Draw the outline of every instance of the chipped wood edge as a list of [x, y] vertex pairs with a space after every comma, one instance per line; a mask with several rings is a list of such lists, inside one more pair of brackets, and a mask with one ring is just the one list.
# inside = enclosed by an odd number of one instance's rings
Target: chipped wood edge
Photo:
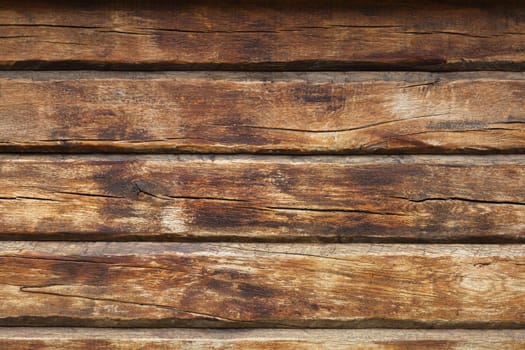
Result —
[[477, 165], [525, 163], [525, 154], [462, 155], [276, 155], [228, 154], [108, 154], [35, 154], [5, 153], [0, 155], [0, 162], [50, 162], [73, 163], [78, 161], [111, 162], [120, 161], [124, 162], [133, 161], [158, 161], [191, 162], [222, 163], [222, 164], [237, 163], [289, 164], [308, 164], [312, 163], [327, 164], [432, 164], [441, 164], [462, 165], [466, 166]]
[[41, 328], [25, 327], [0, 327], [0, 339], [40, 340], [45, 339], [114, 339], [139, 340], [143, 339], [160, 340], [240, 340], [258, 339], [262, 341], [271, 340], [296, 340], [325, 341], [329, 340], [348, 343], [356, 342], [391, 341], [448, 340], [491, 341], [489, 340], [514, 340], [525, 341], [525, 330], [451, 330], [447, 329], [437, 330], [428, 330], [406, 329], [401, 330], [389, 329], [271, 329], [208, 329], [174, 328], [145, 329], [141, 328], [129, 329], [99, 328], [75, 328], [45, 327]]
[[0, 71], [0, 79], [41, 81], [88, 80], [122, 79], [127, 80], [197, 80], [218, 81], [223, 80], [235, 82], [286, 82], [299, 81], [317, 83], [331, 83], [335, 84], [342, 83], [391, 81], [408, 82], [420, 82], [426, 80], [432, 81], [437, 80], [444, 82], [463, 80], [525, 80], [525, 72], [493, 71], [459, 72], [426, 72], [394, 71], [350, 71], [336, 72], [332, 71], [290, 72], [270, 71], [266, 72], [234, 71], [118, 71], [97, 71], [87, 70], [65, 71], [36, 71], [14, 70]]
[[133, 254], [167, 254], [174, 253], [215, 255], [224, 256], [232, 255], [239, 256], [250, 256], [279, 254], [337, 258], [344, 256], [399, 256], [412, 255], [426, 257], [450, 256], [457, 257], [520, 257], [525, 256], [525, 244], [378, 244], [374, 243], [336, 244], [290, 243], [181, 243], [149, 242], [56, 242], [34, 241], [1, 241], [0, 246], [0, 255], [5, 256], [27, 252], [36, 252], [61, 255], [96, 256], [104, 255], [119, 256]]

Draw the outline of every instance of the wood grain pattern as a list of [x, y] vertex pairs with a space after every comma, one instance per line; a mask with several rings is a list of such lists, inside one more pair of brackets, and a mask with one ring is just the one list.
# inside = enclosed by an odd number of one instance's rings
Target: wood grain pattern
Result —
[[525, 73], [519, 73], [308, 73], [156, 73], [17, 73], [0, 73], [0, 151], [116, 152], [177, 152], [226, 153], [252, 152], [275, 153], [359, 153], [454, 153], [525, 152]]
[[0, 0], [0, 349], [118, 349], [122, 350], [213, 349], [352, 349], [385, 350], [416, 349], [525, 349], [525, 2], [517, 0], [383, 0], [177, 1], [159, 0], [58, 1]]
[[304, 329], [300, 330], [288, 329], [230, 329], [226, 330], [172, 329], [128, 329], [58, 328], [23, 328], [0, 328], [0, 345], [3, 350], [83, 350], [87, 349], [152, 350], [189, 350], [206, 349], [221, 350], [260, 349], [285, 350], [424, 350], [432, 349], [439, 350], [516, 350], [525, 348], [525, 332], [521, 330], [392, 330], [382, 329], [358, 330]]
[[276, 327], [344, 327], [449, 328], [453, 327], [482, 328], [523, 328], [525, 324], [525, 245], [373, 245], [367, 244], [345, 245], [174, 243], [89, 243], [1, 242], [0, 247], [0, 325], [107, 326]]
[[378, 241], [522, 242], [525, 232], [525, 155], [506, 156], [450, 157], [430, 156], [323, 157], [158, 155], [54, 156], [22, 156], [2, 155], [0, 159], [0, 229], [2, 239], [112, 240], [117, 239], [178, 240], [325, 241], [339, 242]]
[[521, 1], [433, 1], [409, 0], [399, 1], [375, 0], [318, 2], [314, 1], [254, 1], [241, 4], [234, 1], [198, 1], [177, 3], [165, 1], [112, 1], [96, 2], [64, 1], [44, 2], [3, 0], [0, 4], [0, 65], [17, 68], [82, 67], [136, 68], [145, 69], [174, 68], [265, 69], [347, 69], [351, 68], [454, 69], [523, 69], [525, 60], [523, 43], [525, 30], [525, 4]]

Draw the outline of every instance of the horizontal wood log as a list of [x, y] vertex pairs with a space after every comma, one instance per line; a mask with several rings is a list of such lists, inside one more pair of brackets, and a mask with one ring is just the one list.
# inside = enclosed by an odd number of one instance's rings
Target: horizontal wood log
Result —
[[417, 0], [391, 1], [384, 0], [336, 1], [321, 3], [317, 1], [257, 1], [243, 4], [233, 1], [214, 1], [172, 2], [164, 1], [44, 2], [3, 0], [0, 4], [0, 65], [9, 68], [72, 68], [85, 67], [154, 69], [182, 67], [204, 69], [347, 69], [351, 68], [450, 69], [523, 69], [525, 61], [523, 46], [525, 27], [525, 4], [520, 0], [498, 1], [421, 1]]
[[0, 325], [7, 326], [81, 326], [164, 327], [168, 326], [217, 327], [339, 327], [449, 328], [454, 327], [479, 328], [523, 328], [525, 324], [525, 245], [384, 245], [376, 244], [336, 245], [279, 244], [157, 243], [88, 243], [0, 242]]
[[66, 350], [103, 349], [136, 350], [142, 349], [155, 350], [180, 350], [211, 349], [215, 350], [262, 349], [285, 350], [356, 350], [365, 348], [371, 350], [428, 349], [457, 350], [463, 349], [476, 350], [516, 350], [525, 348], [525, 332], [521, 330], [399, 330], [376, 329], [358, 330], [304, 329], [300, 330], [288, 329], [257, 329], [202, 330], [192, 329], [127, 329], [117, 330], [113, 329], [65, 328], [22, 328], [0, 328], [0, 345], [3, 350]]
[[350, 157], [222, 156], [160, 155], [24, 156], [2, 155], [0, 159], [0, 238], [5, 239], [112, 240], [118, 239], [177, 240], [312, 241], [353, 242], [359, 241], [440, 242], [522, 242], [525, 234], [525, 156], [396, 156]]
[[117, 152], [172, 152], [235, 153], [244, 152], [317, 154], [334, 153], [358, 154], [367, 153], [464, 153], [525, 152], [525, 73], [519, 73], [308, 73], [149, 73], [37, 73], [5, 72], [0, 75], [0, 151]]

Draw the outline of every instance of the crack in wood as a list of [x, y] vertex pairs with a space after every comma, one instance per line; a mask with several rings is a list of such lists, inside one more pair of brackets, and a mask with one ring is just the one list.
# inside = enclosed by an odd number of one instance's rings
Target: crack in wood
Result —
[[[279, 210], [288, 211], [295, 211], [318, 212], [323, 212], [346, 213], [356, 213], [376, 215], [402, 216], [408, 216], [410, 215], [391, 212], [379, 212], [367, 210], [360, 209], [326, 208], [318, 208], [296, 207], [292, 207], [270, 206], [264, 206], [263, 209]], [[254, 209], [258, 209], [256, 206]]]
[[95, 193], [76, 192], [70, 191], [60, 191], [54, 190], [53, 193], [64, 194], [78, 196], [96, 197], [101, 198], [119, 199], [123, 199], [127, 197], [111, 195]]
[[64, 28], [85, 29], [102, 29], [105, 27], [95, 26], [88, 26], [72, 25], [56, 24], [34, 23], [0, 23], [0, 27], [38, 27], [59, 28]]
[[499, 34], [481, 35], [477, 35], [463, 32], [451, 31], [444, 31], [435, 30], [431, 31], [406, 31], [398, 33], [400, 34], [425, 35], [432, 35], [436, 34], [440, 35], [441, 34], [462, 36], [472, 38], [479, 38], [484, 39], [500, 37], [505, 35], [505, 33]]
[[406, 89], [413, 88], [417, 87], [430, 86], [430, 87], [438, 85], [441, 81], [442, 80], [438, 78], [432, 81], [420, 83], [408, 85], [401, 86], [402, 89]]
[[486, 204], [501, 205], [510, 205], [525, 206], [525, 202], [508, 201], [504, 201], [486, 200], [470, 198], [458, 197], [454, 196], [450, 197], [431, 197], [419, 198], [417, 199], [399, 196], [392, 196], [388, 196], [396, 199], [401, 199], [416, 203], [421, 203], [431, 201], [461, 201], [466, 202]]
[[72, 294], [66, 294], [55, 292], [37, 290], [40, 288], [45, 288], [49, 286], [43, 285], [45, 286], [21, 286], [19, 290], [26, 293], [41, 294], [70, 298], [78, 298], [96, 301], [119, 303], [140, 306], [152, 307], [164, 309], [172, 310], [178, 313], [187, 314], [193, 316], [201, 317], [218, 321], [232, 323], [230, 322], [239, 323], [256, 323], [256, 321], [238, 320], [223, 317], [205, 313], [197, 312], [198, 311], [185, 310], [169, 305], [150, 303], [129, 301], [110, 298], [94, 297]]
[[289, 128], [275, 127], [252, 125], [236, 125], [214, 124], [207, 124], [210, 126], [218, 126], [228, 128], [243, 128], [264, 129], [269, 130], [288, 131], [292, 132], [315, 133], [329, 133], [348, 132], [360, 130], [384, 125], [397, 123], [404, 122], [417, 119], [426, 118], [431, 118], [446, 115], [449, 113], [435, 113], [437, 114], [432, 114], [416, 116], [412, 117], [386, 121], [369, 124], [352, 128], [337, 129], [327, 130], [319, 130], [303, 129]]
[[62, 202], [59, 200], [47, 198], [38, 197], [26, 196], [15, 196], [13, 197], [0, 197], [0, 200], [26, 200], [43, 201], [58, 202]]
[[[104, 265], [109, 267], [124, 268], [136, 269], [157, 270], [161, 270], [173, 272], [177, 270], [169, 268], [156, 266], [151, 266], [135, 265], [107, 262], [102, 261], [88, 260], [82, 257], [71, 257], [70, 259], [62, 258], [54, 258], [42, 257], [26, 256], [4, 255], [0, 255], [0, 259], [18, 259], [27, 260], [46, 261], [50, 261], [63, 262], [75, 264], [93, 264]], [[103, 258], [112, 258], [108, 256]]]

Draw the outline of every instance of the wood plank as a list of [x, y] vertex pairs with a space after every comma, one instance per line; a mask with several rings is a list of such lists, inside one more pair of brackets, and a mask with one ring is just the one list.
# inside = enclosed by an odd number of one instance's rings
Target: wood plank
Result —
[[191, 327], [292, 327], [365, 328], [374, 327], [415, 328], [524, 328], [525, 321], [525, 245], [396, 245], [362, 244], [351, 245], [175, 243], [140, 243], [134, 242], [102, 243], [0, 242], [0, 326], [37, 326], [158, 327], [174, 326]]
[[520, 0], [497, 1], [453, 1], [405, 0], [401, 1], [375, 0], [317, 2], [313, 1], [255, 1], [241, 4], [235, 1], [209, 1], [179, 2], [157, 1], [45, 2], [3, 0], [0, 4], [1, 45], [0, 66], [19, 68], [71, 68], [86, 67], [155, 69], [166, 68], [273, 69], [335, 69], [392, 67], [406, 69], [523, 69], [525, 61], [523, 46], [525, 27], [525, 4]]
[[525, 73], [307, 73], [133, 73], [41, 72], [37, 73], [0, 73], [0, 147], [0, 151], [119, 152], [174, 152], [237, 153], [241, 152], [317, 154], [334, 153], [482, 153], [525, 152]]
[[348, 242], [364, 241], [433, 242], [522, 242], [525, 235], [525, 156], [386, 156], [364, 157], [323, 156], [317, 157], [156, 155], [24, 156], [2, 155], [0, 161], [0, 231], [2, 239], [113, 240], [117, 239], [178, 240], [317, 241]]
[[153, 350], [190, 349], [236, 350], [240, 349], [307, 350], [347, 350], [351, 349], [384, 350], [414, 350], [418, 349], [455, 350], [497, 350], [516, 350], [525, 348], [525, 332], [521, 330], [406, 330], [371, 329], [363, 330], [304, 329], [300, 330], [290, 329], [230, 329], [226, 330], [208, 329], [119, 329], [67, 328], [17, 328], [0, 328], [0, 346], [5, 350], [44, 350], [48, 349], [60, 350], [107, 349], [132, 350], [145, 349]]

